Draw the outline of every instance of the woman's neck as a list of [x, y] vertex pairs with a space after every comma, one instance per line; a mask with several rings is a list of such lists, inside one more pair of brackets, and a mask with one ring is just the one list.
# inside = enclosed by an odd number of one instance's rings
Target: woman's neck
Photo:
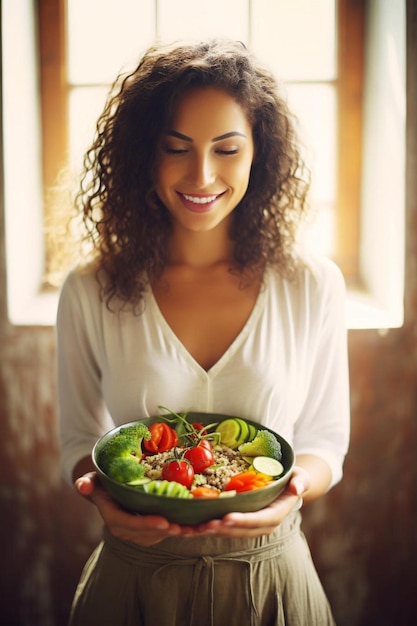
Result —
[[222, 223], [217, 227], [212, 230], [203, 232], [195, 232], [177, 228], [173, 231], [170, 242], [168, 261], [168, 265], [185, 265], [191, 268], [198, 269], [204, 269], [224, 263], [232, 264], [233, 254], [234, 242], [230, 239], [226, 225]]

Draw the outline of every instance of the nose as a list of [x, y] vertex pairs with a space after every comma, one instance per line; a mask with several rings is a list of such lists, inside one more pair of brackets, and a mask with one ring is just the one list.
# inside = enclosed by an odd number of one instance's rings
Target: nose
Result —
[[197, 187], [202, 189], [206, 188], [215, 181], [216, 176], [214, 164], [210, 154], [196, 154], [194, 157], [191, 170], [191, 176], [193, 184]]

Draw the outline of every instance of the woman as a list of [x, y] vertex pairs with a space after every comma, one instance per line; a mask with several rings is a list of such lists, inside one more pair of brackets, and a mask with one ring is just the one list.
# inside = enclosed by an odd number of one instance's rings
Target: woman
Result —
[[[341, 478], [349, 431], [348, 385], [344, 312], [344, 284], [338, 269], [331, 262], [296, 255], [295, 230], [304, 211], [308, 182], [298, 150], [289, 111], [277, 91], [275, 80], [240, 43], [212, 41], [151, 47], [131, 74], [118, 80], [97, 126], [97, 136], [85, 160], [85, 173], [78, 201], [92, 246], [92, 261], [69, 274], [62, 289], [57, 323], [61, 434], [64, 475], [96, 505], [105, 523], [104, 539], [87, 564], [74, 601], [71, 624], [253, 624], [326, 625], [334, 622], [300, 528], [299, 504], [317, 499]], [[236, 513], [192, 527], [179, 526], [157, 516], [136, 516], [123, 511], [98, 485], [91, 461], [91, 450], [97, 438], [115, 425], [159, 413], [160, 404], [176, 411], [189, 410], [239, 415], [269, 426], [293, 443], [297, 464], [287, 489], [268, 507], [255, 513]]]

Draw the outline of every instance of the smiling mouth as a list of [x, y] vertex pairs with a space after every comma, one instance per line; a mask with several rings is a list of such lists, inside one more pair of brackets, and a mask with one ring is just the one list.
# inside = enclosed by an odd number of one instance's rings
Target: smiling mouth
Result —
[[223, 193], [211, 195], [200, 196], [196, 196], [182, 193], [180, 194], [186, 201], [194, 203], [194, 204], [203, 205], [209, 204], [213, 202], [222, 195], [223, 195], [224, 191]]

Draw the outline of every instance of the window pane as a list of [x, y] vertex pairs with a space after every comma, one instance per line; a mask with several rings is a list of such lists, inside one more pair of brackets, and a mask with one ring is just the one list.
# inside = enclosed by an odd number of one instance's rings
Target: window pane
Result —
[[247, 43], [248, 35], [248, 12], [249, 0], [158, 0], [158, 36], [164, 40], [177, 40], [183, 38], [189, 38], [193, 39], [217, 36], [222, 36], [242, 41]]
[[323, 84], [300, 85], [296, 84], [287, 86], [288, 102], [291, 109], [296, 115], [299, 123], [298, 130], [301, 141], [306, 151], [306, 159], [312, 170], [312, 190], [316, 202], [321, 204], [333, 201], [335, 196], [337, 122], [336, 117], [336, 95], [334, 86]]
[[[175, 0], [77, 0], [68, 0], [70, 41], [69, 47], [70, 77], [73, 87], [70, 92], [70, 153], [71, 169], [79, 171], [83, 154], [92, 141], [97, 117], [102, 110], [108, 89], [82, 86], [109, 83], [114, 79], [120, 68], [132, 59], [136, 61], [142, 49], [154, 40], [155, 26], [159, 37], [166, 40], [212, 36], [226, 36], [247, 42], [250, 29], [252, 39], [251, 47], [275, 72], [279, 79], [285, 81], [289, 104], [300, 121], [299, 133], [305, 149], [305, 158], [312, 172], [312, 183], [310, 199], [316, 219], [307, 234], [307, 239], [331, 255], [335, 220], [336, 150], [336, 91], [335, 86], [317, 82], [335, 78], [335, 0]], [[299, 81], [316, 81], [315, 84], [291, 84], [290, 80]], [[122, 33], [121, 42], [115, 41], [115, 33]], [[249, 15], [252, 21], [249, 29]]]
[[333, 255], [336, 191], [337, 140], [336, 89], [331, 85], [321, 84], [311, 84], [303, 85], [287, 85], [288, 101], [289, 105], [299, 119], [298, 131], [304, 150], [305, 159], [311, 170], [312, 178], [310, 194], [310, 201], [314, 219], [308, 234], [308, 240], [316, 248], [329, 255]]
[[335, 19], [335, 0], [251, 0], [251, 48], [276, 74], [281, 79], [288, 81], [318, 80], [322, 81], [333, 80], [336, 76]]
[[70, 169], [76, 172], [80, 171], [83, 157], [85, 152], [91, 144], [93, 139], [97, 120], [103, 109], [108, 92], [108, 88], [98, 87], [81, 87], [70, 90], [69, 107], [69, 124], [71, 130], [69, 140], [69, 153]]
[[68, 80], [70, 84], [96, 84], [113, 82], [117, 74], [128, 65], [136, 62], [142, 52], [155, 38], [155, 0], [68, 0]]

